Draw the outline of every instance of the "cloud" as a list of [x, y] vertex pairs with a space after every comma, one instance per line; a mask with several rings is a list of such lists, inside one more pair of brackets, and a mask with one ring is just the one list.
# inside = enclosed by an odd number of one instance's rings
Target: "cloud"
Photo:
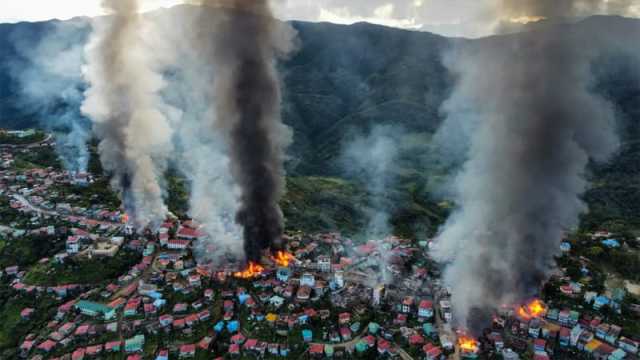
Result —
[[520, 23], [546, 17], [551, 13], [565, 17], [580, 17], [598, 14], [607, 14], [640, 17], [640, 6], [636, 0], [584, 0], [578, 1], [556, 0], [540, 0], [534, 8], [523, 6], [527, 1], [519, 0], [353, 0], [347, 2], [341, 0], [278, 0], [275, 11], [280, 18], [313, 21], [325, 21], [348, 24], [363, 21], [394, 27], [425, 30], [451, 36], [478, 37], [494, 34], [501, 24], [511, 22]]
[[[347, 24], [364, 21], [394, 27], [429, 31], [451, 36], [479, 37], [494, 33], [500, 24], [512, 20], [522, 20], [547, 16], [551, 7], [563, 9], [560, 13], [564, 16], [587, 16], [597, 14], [614, 14], [640, 18], [640, 5], [637, 0], [583, 0], [570, 2], [566, 0], [540, 0], [535, 8], [523, 7], [524, 0], [349, 0], [273, 0], [274, 12], [278, 18], [286, 20], [323, 21]], [[100, 5], [100, 0], [67, 0], [60, 2], [38, 0], [0, 1], [0, 22], [13, 22], [23, 20], [34, 21], [54, 18], [67, 19], [76, 16], [94, 16], [103, 14]], [[141, 0], [141, 11], [145, 12], [186, 2], [186, 0]], [[501, 18], [506, 14], [510, 15], [506, 18]]]
[[[104, 11], [101, 6], [101, 0], [68, 0], [60, 1], [26, 0], [10, 0], [0, 2], [0, 22], [37, 21], [41, 21], [53, 19], [59, 19], [64, 20], [79, 16], [95, 16], [104, 15]], [[154, 10], [163, 7], [170, 7], [182, 3], [182, 0], [141, 0], [140, 10], [143, 12]]]

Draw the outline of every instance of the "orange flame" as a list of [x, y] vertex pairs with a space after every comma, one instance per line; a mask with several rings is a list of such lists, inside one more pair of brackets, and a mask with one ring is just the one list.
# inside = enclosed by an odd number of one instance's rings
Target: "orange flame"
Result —
[[129, 221], [129, 215], [125, 213], [126, 214], [123, 214], [121, 218], [121, 222], [124, 224], [127, 224]]
[[254, 278], [260, 275], [264, 271], [264, 267], [257, 263], [251, 262], [249, 262], [249, 265], [246, 270], [239, 272], [235, 272], [234, 275], [237, 278], [245, 279], [249, 279]]
[[463, 352], [467, 352], [474, 353], [478, 351], [479, 349], [478, 342], [474, 339], [470, 337], [465, 336], [461, 336], [458, 340], [458, 344], [460, 348]]
[[283, 251], [277, 251], [273, 257], [272, 255], [272, 258], [276, 264], [280, 267], [288, 267], [290, 263], [294, 258], [294, 256], [287, 252]]
[[517, 311], [518, 315], [524, 319], [529, 320], [535, 318], [539, 318], [543, 316], [547, 309], [545, 305], [542, 301], [538, 299], [534, 299], [528, 303], [519, 307]]

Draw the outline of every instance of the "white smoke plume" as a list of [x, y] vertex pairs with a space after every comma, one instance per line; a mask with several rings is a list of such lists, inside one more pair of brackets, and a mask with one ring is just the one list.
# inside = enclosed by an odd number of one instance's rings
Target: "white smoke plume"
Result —
[[[154, 27], [149, 33], [148, 39], [158, 60], [167, 70], [169, 86], [162, 91], [165, 101], [181, 111], [174, 111], [166, 114], [174, 131], [173, 138], [175, 150], [171, 159], [172, 165], [187, 179], [189, 187], [189, 208], [188, 215], [202, 225], [207, 237], [196, 244], [195, 254], [199, 262], [215, 262], [226, 255], [240, 259], [245, 255], [242, 246], [242, 230], [235, 222], [234, 217], [239, 208], [239, 191], [231, 176], [229, 162], [229, 157], [220, 133], [215, 127], [216, 119], [214, 103], [210, 100], [216, 97], [212, 85], [216, 70], [209, 60], [215, 50], [211, 41], [215, 25], [211, 23], [207, 29], [199, 22], [204, 16], [201, 9], [189, 7], [177, 7], [168, 12], [160, 12], [150, 20]], [[210, 18], [215, 18], [215, 14], [207, 14]]]
[[[579, 215], [588, 209], [580, 197], [589, 185], [584, 177], [588, 162], [606, 160], [619, 145], [615, 131], [615, 112], [612, 104], [592, 92], [591, 63], [598, 51], [613, 43], [610, 35], [597, 32], [588, 35], [570, 31], [561, 26], [553, 26], [537, 31], [504, 37], [484, 39], [473, 44], [460, 41], [447, 60], [447, 65], [458, 77], [458, 82], [450, 99], [444, 104], [443, 109], [448, 117], [442, 129], [449, 132], [464, 119], [471, 135], [466, 163], [454, 184], [458, 209], [447, 222], [439, 235], [435, 255], [437, 259], [447, 264], [444, 280], [451, 289], [456, 323], [477, 334], [489, 324], [492, 311], [501, 305], [520, 303], [535, 295], [555, 265], [554, 259], [565, 232], [577, 226]], [[563, 16], [586, 1], [515, 1], [504, 1], [498, 11], [506, 16], [521, 12], [529, 16]], [[589, 46], [585, 46], [584, 38], [590, 38]]]
[[366, 186], [371, 201], [366, 211], [368, 219], [365, 234], [368, 238], [382, 238], [392, 234], [392, 230], [389, 222], [390, 218], [391, 205], [387, 197], [397, 179], [394, 168], [400, 154], [399, 142], [403, 131], [394, 127], [382, 125], [373, 127], [367, 134], [358, 135], [353, 138], [349, 138], [343, 148], [340, 161], [345, 172], [348, 176], [357, 180]]
[[[367, 188], [369, 203], [365, 210], [366, 221], [367, 225], [362, 235], [368, 240], [378, 241], [380, 249], [384, 246], [383, 240], [394, 233], [390, 222], [393, 202], [390, 198], [391, 190], [395, 188], [397, 177], [395, 168], [400, 155], [400, 143], [404, 130], [397, 127], [386, 125], [374, 126], [367, 134], [359, 134], [354, 137], [348, 138], [343, 147], [340, 162], [347, 176], [356, 180]], [[392, 282], [392, 276], [386, 270], [389, 264], [391, 252], [387, 251], [381, 251], [378, 265], [382, 282], [387, 283]]]
[[55, 22], [44, 25], [43, 34], [35, 45], [30, 41], [34, 34], [25, 33], [28, 29], [18, 26], [11, 36], [11, 41], [17, 52], [24, 61], [16, 61], [11, 64], [11, 73], [19, 85], [20, 106], [27, 111], [33, 112], [40, 126], [55, 135], [56, 149], [66, 169], [72, 172], [86, 172], [89, 159], [87, 144], [91, 134], [91, 124], [78, 110], [78, 105], [83, 99], [83, 82], [80, 70], [84, 60], [83, 51], [84, 36], [87, 23], [83, 20], [71, 20], [66, 22]]
[[167, 208], [164, 202], [163, 176], [166, 169], [168, 157], [171, 153], [171, 128], [165, 115], [169, 111], [159, 92], [166, 86], [162, 75], [156, 70], [152, 55], [144, 45], [142, 35], [146, 25], [138, 12], [138, 0], [103, 0], [102, 5], [111, 16], [94, 20], [94, 29], [86, 49], [87, 64], [82, 71], [89, 86], [81, 111], [93, 120], [95, 133], [100, 140], [99, 148], [100, 158], [104, 168], [112, 177], [111, 184], [121, 195], [126, 210], [139, 228], [156, 225], [163, 221], [167, 213]]

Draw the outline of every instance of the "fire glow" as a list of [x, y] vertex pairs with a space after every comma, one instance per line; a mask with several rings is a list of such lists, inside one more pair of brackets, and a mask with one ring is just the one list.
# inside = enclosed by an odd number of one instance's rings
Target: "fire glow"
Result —
[[526, 304], [519, 307], [517, 311], [518, 315], [524, 319], [529, 320], [535, 318], [539, 318], [543, 316], [546, 311], [546, 306], [540, 299], [535, 299], [530, 302]]
[[272, 257], [273, 261], [275, 262], [277, 266], [282, 267], [288, 267], [291, 262], [294, 258], [290, 253], [283, 251], [277, 251]]
[[265, 269], [264, 268], [264, 267], [257, 263], [253, 262], [249, 262], [249, 264], [246, 270], [239, 272], [234, 273], [234, 277], [244, 279], [251, 279], [256, 277], [262, 274]]
[[129, 215], [125, 213], [121, 217], [121, 222], [124, 224], [128, 224], [129, 222]]
[[458, 344], [460, 348], [463, 352], [472, 353], [476, 353], [479, 349], [478, 342], [474, 339], [470, 337], [466, 336], [461, 336], [458, 341]]

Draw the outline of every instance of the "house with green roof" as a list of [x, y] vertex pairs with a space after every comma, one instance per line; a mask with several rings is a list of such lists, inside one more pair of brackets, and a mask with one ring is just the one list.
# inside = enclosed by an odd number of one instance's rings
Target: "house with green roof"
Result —
[[125, 343], [125, 352], [130, 353], [138, 352], [142, 351], [145, 343], [145, 339], [144, 335], [137, 335], [132, 338], [126, 340]]
[[334, 353], [334, 348], [332, 345], [328, 344], [327, 343], [324, 347], [324, 351], [326, 356], [329, 357], [333, 357]]
[[98, 317], [102, 316], [106, 320], [110, 320], [115, 318], [116, 314], [114, 309], [102, 304], [94, 302], [84, 300], [80, 300], [73, 306], [78, 310], [84, 315], [94, 317]]

